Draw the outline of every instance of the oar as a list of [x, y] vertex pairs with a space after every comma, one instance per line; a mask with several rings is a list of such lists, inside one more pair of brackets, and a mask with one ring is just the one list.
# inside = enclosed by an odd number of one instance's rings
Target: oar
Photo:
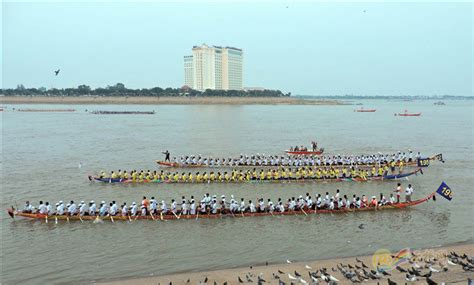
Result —
[[135, 222], [138, 218], [138, 213], [137, 213], [134, 219]]
[[172, 211], [173, 215], [179, 220], [180, 219], [176, 214], [176, 213]]
[[131, 217], [128, 213], [127, 215], [130, 223], [131, 221], [132, 223]]
[[69, 223], [69, 217], [70, 216], [66, 215], [67, 222]]
[[160, 218], [163, 222], [163, 212], [161, 210], [160, 214]]
[[83, 220], [80, 214], [79, 213], [79, 218], [81, 222], [82, 224], [83, 222]]
[[198, 220], [199, 215], [199, 211], [197, 211], [196, 220]]
[[150, 211], [150, 215], [151, 215], [153, 221], [155, 221], [155, 218], [152, 211]]
[[58, 221], [56, 213], [55, 216], [55, 224], [58, 224]]
[[301, 210], [307, 217], [308, 215], [304, 210], [302, 207]]
[[45, 215], [45, 223], [48, 223], [48, 215]]
[[111, 219], [112, 223], [115, 223], [112, 215], [109, 215], [110, 219]]

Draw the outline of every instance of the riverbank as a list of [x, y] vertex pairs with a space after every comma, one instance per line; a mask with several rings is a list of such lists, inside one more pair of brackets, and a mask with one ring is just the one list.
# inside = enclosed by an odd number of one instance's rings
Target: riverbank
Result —
[[158, 105], [345, 105], [346, 103], [338, 100], [310, 99], [306, 99], [286, 97], [126, 97], [104, 96], [70, 96], [64, 97], [54, 96], [5, 96], [0, 98], [0, 104], [60, 104], [64, 105], [73, 104], [125, 104]]
[[[131, 284], [143, 285], [160, 284], [202, 284], [207, 277], [207, 284], [223, 284], [225, 281], [228, 284], [239, 284], [239, 276], [246, 284], [257, 283], [257, 276], [261, 274], [266, 284], [278, 284], [278, 279], [274, 278], [274, 275], [278, 275], [283, 282], [290, 285], [291, 282], [298, 283], [297, 280], [291, 280], [288, 274], [294, 277], [296, 270], [307, 283], [312, 284], [307, 271], [313, 272], [321, 268], [326, 268], [330, 274], [339, 280], [338, 284], [353, 284], [349, 280], [342, 276], [341, 272], [334, 272], [332, 268], [336, 269], [341, 263], [345, 265], [350, 264], [353, 266], [363, 264], [356, 261], [357, 258], [370, 268], [367, 269], [374, 269], [373, 260], [373, 255], [367, 256], [363, 256], [314, 261], [310, 262], [298, 262], [252, 266], [240, 268], [202, 272], [181, 273], [156, 277], [151, 277], [105, 282], [100, 284], [120, 285]], [[466, 254], [471, 257], [474, 256], [474, 243], [468, 243], [415, 251], [417, 264], [424, 265], [422, 259], [435, 258], [439, 261], [432, 267], [441, 271], [433, 274], [431, 279], [440, 284], [444, 282], [447, 284], [467, 284], [468, 278], [474, 279], [474, 272], [464, 271], [460, 265], [447, 265], [447, 261], [445, 255], [453, 251], [461, 255]], [[373, 280], [365, 281], [364, 284], [386, 284], [388, 278], [400, 284], [406, 284], [406, 273], [402, 273], [395, 269], [390, 272], [391, 276], [385, 277], [379, 280]], [[426, 284], [425, 278], [418, 277], [419, 284]], [[399, 265], [403, 268], [409, 268], [409, 263]], [[430, 269], [421, 269], [422, 274], [428, 273]], [[246, 275], [250, 275], [250, 279], [254, 282], [247, 282]], [[443, 267], [447, 267], [447, 271], [442, 270]], [[302, 280], [300, 284], [304, 284]]]

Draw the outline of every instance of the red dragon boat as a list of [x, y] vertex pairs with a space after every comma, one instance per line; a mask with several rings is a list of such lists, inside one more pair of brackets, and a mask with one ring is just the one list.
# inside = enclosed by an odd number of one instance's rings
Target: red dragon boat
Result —
[[291, 150], [285, 150], [286, 153], [290, 155], [322, 155], [324, 151], [324, 149], [322, 148], [320, 149], [315, 151], [311, 151], [307, 150], [308, 151], [298, 150], [297, 151]]
[[426, 202], [431, 199], [435, 200], [435, 193], [432, 193], [421, 199], [415, 200], [411, 202], [403, 202], [390, 205], [385, 205], [376, 207], [354, 208], [347, 208], [335, 210], [323, 209], [315, 209], [299, 210], [280, 212], [268, 212], [252, 213], [248, 212], [236, 213], [201, 214], [191, 215], [161, 214], [156, 215], [136, 216], [135, 217], [119, 215], [115, 216], [107, 216], [103, 217], [95, 216], [83, 216], [75, 215], [71, 216], [65, 215], [50, 215], [34, 213], [24, 213], [13, 208], [7, 209], [8, 214], [12, 218], [18, 217], [36, 220], [42, 220], [46, 222], [50, 219], [56, 222], [59, 220], [66, 221], [101, 221], [108, 220], [112, 222], [116, 221], [154, 220], [152, 221], [169, 220], [177, 220], [181, 219], [185, 220], [210, 219], [235, 218], [246, 217], [279, 216], [307, 215], [314, 214], [341, 214], [355, 212], [363, 212], [389, 210], [396, 210], [405, 209]]

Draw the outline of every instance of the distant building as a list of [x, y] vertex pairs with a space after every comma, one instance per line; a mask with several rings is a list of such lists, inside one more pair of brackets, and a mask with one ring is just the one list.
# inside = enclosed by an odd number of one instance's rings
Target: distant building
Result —
[[224, 90], [243, 90], [243, 53], [241, 49], [230, 47], [208, 46], [204, 44], [202, 45], [193, 47], [191, 56], [184, 56], [185, 84], [197, 90], [203, 91], [207, 89]]

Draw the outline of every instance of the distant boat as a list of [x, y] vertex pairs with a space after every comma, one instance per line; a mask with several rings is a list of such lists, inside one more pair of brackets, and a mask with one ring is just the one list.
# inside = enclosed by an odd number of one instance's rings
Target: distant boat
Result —
[[440, 101], [432, 103], [435, 105], [446, 105], [444, 102]]
[[91, 114], [105, 115], [128, 114], [155, 114], [155, 111], [92, 111]]
[[359, 109], [353, 110], [356, 112], [376, 112], [376, 109], [365, 109], [362, 107]]
[[413, 116], [421, 116], [421, 113], [408, 113], [407, 109], [406, 111], [405, 109], [404, 113], [398, 113], [398, 114], [396, 113], [393, 115], [398, 116], [410, 117]]
[[15, 111], [22, 112], [74, 112], [77, 110], [73, 109], [18, 109]]

